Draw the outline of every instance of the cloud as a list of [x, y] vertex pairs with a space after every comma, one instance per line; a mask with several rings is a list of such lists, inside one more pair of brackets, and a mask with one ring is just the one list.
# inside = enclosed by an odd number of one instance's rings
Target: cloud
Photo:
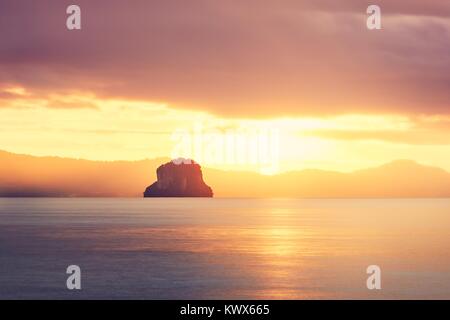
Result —
[[180, 0], [150, 1], [136, 0], [132, 2], [114, 0], [76, 1], [82, 10], [82, 31], [67, 31], [65, 27], [65, 9], [71, 1], [23, 1], [3, 0], [0, 5], [0, 83], [17, 83], [28, 89], [45, 94], [76, 90], [93, 92], [97, 97], [160, 101], [177, 108], [197, 109], [229, 117], [240, 117], [366, 113], [444, 114], [450, 112], [450, 56], [450, 6], [448, 1], [378, 1], [383, 13], [383, 30], [371, 32], [365, 28], [366, 4], [359, 1], [264, 1], [264, 6], [257, 0], [240, 1]]
[[300, 130], [298, 134], [302, 136], [307, 136], [318, 137], [328, 139], [349, 141], [366, 140], [378, 141], [390, 143], [397, 143], [411, 145], [421, 145], [450, 146], [450, 116], [435, 116], [429, 117], [419, 116], [403, 120], [403, 125], [396, 128], [382, 127], [375, 129], [372, 127], [364, 128], [328, 128]]
[[30, 108], [45, 107], [53, 109], [98, 109], [97, 102], [92, 94], [79, 92], [61, 92], [57, 94], [49, 92], [39, 91], [35, 92], [19, 86], [7, 86], [0, 89], [0, 108]]
[[63, 99], [57, 99], [59, 98], [55, 99], [54, 99], [46, 101], [45, 106], [49, 108], [60, 109], [77, 109], [81, 108], [94, 109], [98, 109], [98, 106], [94, 103], [89, 101], [85, 101], [81, 99], [71, 99], [67, 100]]
[[405, 132], [391, 131], [362, 131], [328, 130], [316, 130], [314, 131], [303, 132], [302, 135], [311, 136], [329, 139], [351, 141], [358, 140], [372, 140], [393, 143], [397, 143], [413, 145], [450, 145], [450, 134], [446, 134], [444, 137], [440, 132], [414, 131]]

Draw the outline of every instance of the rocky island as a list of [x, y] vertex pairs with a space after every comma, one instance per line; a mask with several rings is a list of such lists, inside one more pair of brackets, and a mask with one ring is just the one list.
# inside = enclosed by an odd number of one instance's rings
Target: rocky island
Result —
[[157, 181], [145, 189], [144, 197], [213, 197], [213, 191], [204, 181], [200, 165], [191, 160], [183, 160], [175, 160], [162, 165], [157, 170]]

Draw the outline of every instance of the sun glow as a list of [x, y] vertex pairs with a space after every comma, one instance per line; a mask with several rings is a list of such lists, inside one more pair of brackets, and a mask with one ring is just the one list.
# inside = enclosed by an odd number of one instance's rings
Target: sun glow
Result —
[[[74, 92], [63, 95], [59, 94], [40, 95], [19, 87], [8, 87], [1, 90], [13, 95], [7, 98], [0, 98], [0, 125], [3, 132], [0, 142], [0, 149], [34, 155], [49, 155], [96, 160], [135, 160], [162, 157], [170, 158], [176, 156], [181, 142], [175, 138], [181, 132], [192, 138], [191, 151], [181, 152], [179, 156], [195, 158], [205, 166], [227, 170], [256, 171], [263, 174], [276, 174], [281, 172], [311, 168], [341, 171], [349, 171], [383, 163], [400, 158], [410, 159], [449, 169], [450, 150], [445, 141], [450, 141], [450, 131], [442, 129], [449, 123], [446, 117], [411, 117], [396, 115], [363, 115], [355, 114], [321, 117], [287, 117], [270, 119], [226, 118], [199, 111], [182, 110], [163, 102], [135, 101], [121, 99], [101, 98], [89, 92]], [[195, 135], [200, 126], [201, 130], [200, 144]], [[230, 157], [230, 140], [233, 144], [234, 155]], [[196, 152], [199, 148], [204, 151], [200, 154]]]

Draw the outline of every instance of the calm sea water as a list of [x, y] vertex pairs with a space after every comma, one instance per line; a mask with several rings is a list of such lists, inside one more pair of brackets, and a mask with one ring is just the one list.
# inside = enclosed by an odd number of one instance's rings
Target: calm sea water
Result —
[[[0, 199], [0, 299], [77, 299], [81, 298], [114, 299], [322, 299], [358, 298], [381, 299], [450, 299], [450, 200], [321, 200], [201, 199]], [[73, 264], [80, 265], [82, 272], [82, 291], [70, 291], [66, 289], [66, 267]], [[370, 291], [366, 287], [366, 267], [374, 264], [380, 266], [382, 271], [382, 289]]]

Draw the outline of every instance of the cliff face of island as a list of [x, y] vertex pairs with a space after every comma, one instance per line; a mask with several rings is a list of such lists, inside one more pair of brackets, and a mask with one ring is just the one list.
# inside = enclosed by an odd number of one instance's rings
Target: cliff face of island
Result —
[[178, 161], [172, 161], [160, 166], [157, 170], [157, 181], [145, 189], [144, 197], [213, 197], [213, 191], [204, 181], [200, 165], [191, 160], [190, 161], [182, 160]]

